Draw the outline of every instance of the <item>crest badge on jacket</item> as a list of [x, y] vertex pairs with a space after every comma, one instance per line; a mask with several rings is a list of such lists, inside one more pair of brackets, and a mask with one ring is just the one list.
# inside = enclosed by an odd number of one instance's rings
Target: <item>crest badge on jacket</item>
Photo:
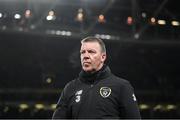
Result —
[[101, 87], [100, 90], [100, 95], [104, 98], [106, 98], [110, 96], [111, 92], [111, 88], [107, 87]]

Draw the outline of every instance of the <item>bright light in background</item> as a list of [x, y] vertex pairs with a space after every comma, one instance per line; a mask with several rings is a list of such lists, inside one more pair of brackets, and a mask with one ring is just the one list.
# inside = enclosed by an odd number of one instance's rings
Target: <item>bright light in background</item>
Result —
[[83, 9], [81, 8], [77, 10], [79, 11], [78, 12], [76, 18], [77, 21], [82, 22], [84, 18], [83, 11]]
[[158, 24], [161, 25], [165, 25], [166, 23], [166, 21], [164, 20], [158, 20]]
[[56, 109], [56, 104], [51, 104], [51, 109], [54, 109], [52, 110]]
[[167, 111], [168, 110], [172, 110], [178, 108], [174, 105], [170, 104], [166, 106]]
[[77, 17], [79, 21], [82, 21], [83, 19], [83, 14], [82, 13], [78, 13]]
[[44, 109], [46, 107], [42, 104], [35, 104], [35, 108], [38, 109]]
[[31, 16], [31, 11], [30, 10], [26, 10], [25, 13], [25, 17], [28, 18]]
[[174, 26], [180, 26], [180, 23], [177, 21], [173, 21], [170, 23]]
[[156, 21], [156, 20], [153, 16], [151, 19], [152, 24], [153, 23], [157, 22]]
[[146, 18], [147, 16], [145, 12], [141, 12], [143, 13], [141, 14], [143, 18]]
[[53, 81], [51, 77], [48, 77], [46, 80], [46, 82], [49, 84], [53, 82], [51, 81]]
[[54, 11], [49, 11], [49, 15], [54, 16], [55, 15]]
[[49, 34], [56, 34], [56, 30], [47, 30], [46, 33]]
[[139, 107], [141, 110], [149, 109], [150, 108], [149, 105], [145, 104], [140, 104]]
[[69, 31], [63, 31], [57, 30], [56, 33], [56, 35], [69, 36], [71, 36], [72, 33]]
[[119, 40], [121, 38], [118, 36], [111, 35], [105, 34], [95, 34], [94, 36], [98, 38], [109, 40]]
[[95, 37], [103, 39], [111, 39], [111, 36], [110, 35], [100, 34], [95, 34]]
[[98, 22], [100, 23], [104, 23], [105, 22], [105, 18], [104, 15], [100, 14], [98, 17]]
[[157, 105], [153, 108], [153, 110], [157, 110], [164, 109], [164, 106], [159, 104]]
[[56, 35], [67, 36], [71, 36], [72, 34], [72, 32], [71, 31], [67, 31], [61, 30], [63, 31], [59, 30], [47, 30], [46, 33], [49, 34]]
[[82, 7], [81, 9], [80, 7], [78, 10], [78, 13], [82, 13], [83, 11]]
[[128, 25], [132, 25], [133, 21], [133, 18], [130, 16], [128, 16], [127, 19], [127, 23]]
[[67, 36], [71, 36], [73, 34], [69, 31], [67, 31], [66, 34]]
[[134, 36], [135, 39], [139, 39], [140, 35], [139, 33], [135, 33]]
[[21, 15], [19, 14], [15, 14], [14, 17], [16, 19], [20, 19], [21, 17]]
[[1, 14], [0, 12], [0, 18], [4, 17], [3, 16], [2, 12]]
[[51, 20], [55, 20], [56, 19], [55, 12], [51, 10], [50, 12], [49, 10], [48, 17], [47, 15], [46, 20], [50, 21]]
[[21, 104], [19, 105], [20, 109], [25, 109], [29, 108], [28, 104]]
[[49, 14], [46, 18], [48, 21], [53, 20], [53, 16], [49, 16]]

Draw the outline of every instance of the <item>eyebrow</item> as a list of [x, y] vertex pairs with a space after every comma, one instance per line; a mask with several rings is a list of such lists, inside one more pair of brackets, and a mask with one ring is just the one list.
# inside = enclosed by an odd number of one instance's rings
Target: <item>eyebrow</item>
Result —
[[[96, 52], [96, 50], [94, 49], [87, 49], [87, 51], [91, 51], [89, 50], [94, 51]], [[84, 49], [82, 50], [80, 50], [80, 52], [85, 51]]]

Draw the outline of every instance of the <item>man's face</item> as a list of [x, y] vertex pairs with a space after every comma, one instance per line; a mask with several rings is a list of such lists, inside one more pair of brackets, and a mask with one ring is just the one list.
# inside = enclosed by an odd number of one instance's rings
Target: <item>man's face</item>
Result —
[[106, 58], [106, 54], [100, 50], [102, 49], [101, 48], [98, 42], [85, 42], [83, 43], [82, 43], [80, 52], [81, 60], [82, 69], [87, 72], [91, 72], [98, 71], [103, 65]]

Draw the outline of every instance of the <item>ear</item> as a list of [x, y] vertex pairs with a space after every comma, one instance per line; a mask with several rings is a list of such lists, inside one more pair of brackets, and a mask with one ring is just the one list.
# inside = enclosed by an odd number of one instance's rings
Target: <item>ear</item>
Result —
[[106, 53], [102, 53], [102, 61], [100, 62], [104, 62], [106, 59]]

